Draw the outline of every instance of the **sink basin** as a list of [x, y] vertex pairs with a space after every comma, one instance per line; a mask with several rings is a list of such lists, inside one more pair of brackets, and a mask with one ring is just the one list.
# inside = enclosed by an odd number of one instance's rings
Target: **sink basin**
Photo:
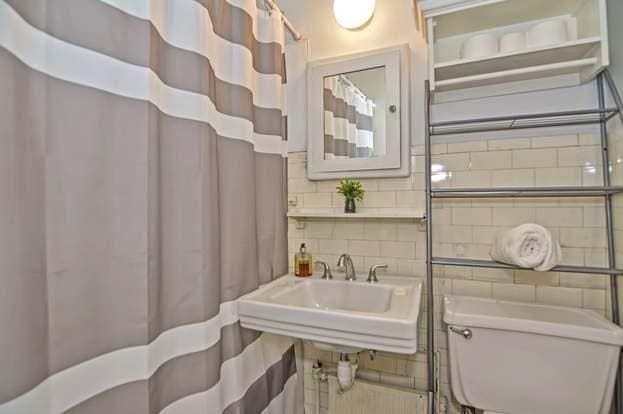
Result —
[[239, 313], [241, 325], [246, 328], [308, 340], [325, 349], [349, 352], [365, 349], [411, 354], [417, 351], [417, 324], [421, 301], [422, 282], [418, 279], [384, 275], [379, 283], [360, 281], [322, 280], [318, 278], [301, 279], [290, 275], [286, 275], [241, 298], [239, 302]]
[[272, 297], [273, 303], [317, 309], [375, 313], [383, 313], [389, 311], [394, 287], [385, 285], [381, 286], [367, 284], [344, 282], [333, 283], [329, 286], [321, 280], [307, 280]]

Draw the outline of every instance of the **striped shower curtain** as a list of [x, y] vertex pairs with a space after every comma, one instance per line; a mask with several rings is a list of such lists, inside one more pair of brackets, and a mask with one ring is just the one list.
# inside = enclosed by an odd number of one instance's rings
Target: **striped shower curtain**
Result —
[[369, 99], [350, 82], [341, 75], [324, 78], [324, 151], [325, 159], [336, 159], [369, 157], [373, 156], [373, 144], [374, 138], [373, 125], [374, 103]]
[[0, 414], [98, 414], [291, 413], [296, 374], [291, 340], [242, 329], [238, 322], [236, 299], [287, 271], [287, 239], [285, 173], [283, 28], [279, 16], [257, 10], [255, 0], [0, 0]]

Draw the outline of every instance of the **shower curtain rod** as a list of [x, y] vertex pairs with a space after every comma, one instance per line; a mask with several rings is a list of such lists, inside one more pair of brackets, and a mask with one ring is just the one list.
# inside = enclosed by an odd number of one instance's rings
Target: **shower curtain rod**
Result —
[[264, 0], [264, 2], [271, 10], [275, 11], [279, 11], [281, 14], [283, 23], [293, 36], [294, 40], [299, 41], [303, 36], [297, 31], [289, 20], [273, 0]]
[[368, 101], [372, 101], [369, 97], [360, 90], [354, 83], [344, 76], [340, 74], [340, 75], [337, 76], [339, 80], [345, 83], [349, 86], [355, 89], [355, 92], [361, 95], [364, 99]]

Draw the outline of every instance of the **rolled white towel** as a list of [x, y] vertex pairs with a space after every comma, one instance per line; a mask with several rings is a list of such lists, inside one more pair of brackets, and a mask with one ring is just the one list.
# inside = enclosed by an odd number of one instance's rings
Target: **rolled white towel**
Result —
[[496, 237], [490, 251], [490, 255], [493, 260], [509, 264], [513, 264], [523, 268], [530, 268], [539, 271], [547, 271], [558, 265], [561, 260], [561, 249], [558, 241], [554, 240], [549, 230], [537, 224], [523, 224], [510, 230], [499, 232]]

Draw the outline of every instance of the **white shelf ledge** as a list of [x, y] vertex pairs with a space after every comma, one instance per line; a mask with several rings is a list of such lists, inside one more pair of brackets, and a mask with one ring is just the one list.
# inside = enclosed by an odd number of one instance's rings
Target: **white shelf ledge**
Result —
[[592, 49], [599, 46], [601, 39], [597, 37], [590, 37], [566, 42], [561, 44], [547, 47], [528, 49], [519, 52], [499, 54], [483, 58], [467, 59], [462, 59], [438, 63], [434, 65], [436, 76], [439, 83], [445, 80], [511, 70], [578, 60], [586, 58]]
[[392, 210], [385, 209], [385, 210], [362, 211], [355, 213], [345, 213], [340, 210], [297, 210], [287, 212], [287, 217], [299, 220], [312, 219], [383, 219], [406, 220], [415, 220], [422, 219], [426, 216], [423, 210], [415, 209], [404, 210], [400, 209]]
[[436, 82], [437, 90], [442, 91], [470, 87], [474, 87], [491, 85], [503, 82], [513, 82], [541, 78], [549, 76], [572, 74], [577, 73], [580, 69], [590, 67], [598, 63], [597, 57], [549, 64], [495, 72], [485, 73], [477, 75], [454, 78]]

